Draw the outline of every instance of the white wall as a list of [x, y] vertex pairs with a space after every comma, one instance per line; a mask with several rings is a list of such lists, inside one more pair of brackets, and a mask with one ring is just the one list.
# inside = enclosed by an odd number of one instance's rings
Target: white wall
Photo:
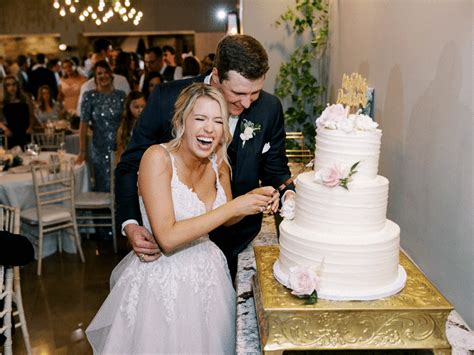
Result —
[[[390, 189], [388, 217], [400, 225], [402, 246], [471, 326], [474, 326], [474, 308], [472, 304], [474, 292], [473, 191], [472, 165], [473, 97], [472, 91], [473, 27], [473, 1], [466, 0], [331, 0], [331, 66], [330, 79], [332, 96], [340, 86], [343, 73], [359, 72], [368, 79], [369, 85], [375, 88], [375, 117], [384, 132], [379, 173], [390, 179]], [[258, 38], [269, 51], [271, 69], [268, 75], [266, 89], [273, 92], [275, 74], [282, 60], [286, 59], [294, 44], [280, 27], [277, 31], [269, 25], [289, 6], [295, 3], [291, 0], [241, 0], [243, 31]]]

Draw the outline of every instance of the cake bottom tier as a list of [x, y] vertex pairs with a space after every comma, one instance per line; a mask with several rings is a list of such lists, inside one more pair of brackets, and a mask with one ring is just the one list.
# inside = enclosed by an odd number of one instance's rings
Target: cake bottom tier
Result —
[[404, 270], [399, 264], [399, 240], [400, 230], [397, 224], [387, 220], [384, 228], [379, 232], [362, 235], [347, 235], [341, 236], [322, 234], [299, 226], [293, 221], [284, 220], [280, 226], [280, 256], [274, 267], [275, 278], [284, 285], [288, 287], [288, 276], [291, 267], [298, 266], [312, 267], [317, 273], [320, 281], [318, 294], [319, 298], [337, 300], [371, 300], [386, 297], [397, 293], [404, 287], [406, 280], [406, 274]]

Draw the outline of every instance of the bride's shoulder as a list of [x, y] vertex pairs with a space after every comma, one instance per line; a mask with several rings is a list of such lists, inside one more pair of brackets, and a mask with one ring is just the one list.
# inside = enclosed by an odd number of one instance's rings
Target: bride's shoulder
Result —
[[170, 166], [171, 161], [171, 157], [166, 147], [167, 146], [157, 144], [149, 147], [144, 153], [140, 164], [141, 166], [145, 165], [150, 165], [155, 167], [162, 166], [166, 167]]

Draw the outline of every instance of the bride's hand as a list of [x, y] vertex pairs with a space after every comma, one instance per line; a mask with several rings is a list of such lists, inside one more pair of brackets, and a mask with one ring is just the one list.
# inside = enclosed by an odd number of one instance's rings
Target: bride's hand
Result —
[[230, 202], [233, 203], [235, 211], [235, 216], [242, 216], [253, 215], [264, 212], [269, 204], [273, 200], [270, 196], [254, 193], [248, 193], [238, 197]]
[[271, 197], [271, 201], [268, 204], [266, 208], [269, 213], [273, 214], [277, 212], [279, 207], [279, 199], [280, 195], [278, 191], [274, 188], [271, 186], [263, 186], [265, 187], [260, 187], [253, 190], [248, 193], [249, 194], [259, 194]]

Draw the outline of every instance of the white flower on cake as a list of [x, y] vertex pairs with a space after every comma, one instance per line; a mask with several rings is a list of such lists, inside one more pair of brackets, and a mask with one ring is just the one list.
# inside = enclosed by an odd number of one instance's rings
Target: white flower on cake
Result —
[[356, 126], [355, 125], [355, 120], [351, 117], [349, 116], [348, 118], [338, 121], [336, 126], [337, 128], [338, 129], [344, 131], [344, 132], [349, 133], [353, 132]]
[[289, 269], [289, 273], [288, 286], [292, 290], [291, 294], [302, 298], [306, 298], [306, 304], [314, 304], [317, 300], [317, 294], [319, 287], [319, 279], [316, 273], [309, 268], [300, 266], [294, 266]]
[[349, 114], [349, 106], [344, 107], [342, 104], [334, 104], [327, 107], [316, 121], [317, 128], [323, 128], [336, 130], [340, 130], [349, 134], [355, 131], [373, 131], [378, 128], [378, 124], [372, 120], [372, 118], [366, 115], [360, 114], [360, 110], [355, 114]]
[[355, 117], [355, 125], [356, 129], [366, 131], [372, 131], [376, 129], [378, 127], [378, 123], [374, 122], [371, 117], [366, 115], [360, 114], [356, 115], [354, 115]]
[[247, 141], [255, 136], [257, 131], [261, 130], [261, 125], [244, 119], [242, 123], [241, 124], [241, 131], [240, 138], [242, 141], [242, 146], [243, 148], [246, 142]]
[[295, 216], [295, 211], [296, 203], [294, 198], [288, 198], [283, 204], [281, 210], [280, 208], [280, 213], [281, 217], [289, 220], [293, 220]]
[[337, 123], [347, 118], [348, 113], [348, 109], [344, 108], [343, 104], [334, 104], [332, 105], [328, 105], [321, 115], [316, 121], [316, 124], [318, 128], [322, 127], [330, 129], [337, 129]]
[[338, 186], [338, 185], [348, 190], [347, 184], [351, 181], [352, 174], [358, 173], [356, 169], [360, 161], [352, 165], [350, 169], [344, 168], [337, 164], [335, 164], [331, 167], [327, 167], [319, 169], [315, 174], [315, 181], [318, 183], [331, 188]]

